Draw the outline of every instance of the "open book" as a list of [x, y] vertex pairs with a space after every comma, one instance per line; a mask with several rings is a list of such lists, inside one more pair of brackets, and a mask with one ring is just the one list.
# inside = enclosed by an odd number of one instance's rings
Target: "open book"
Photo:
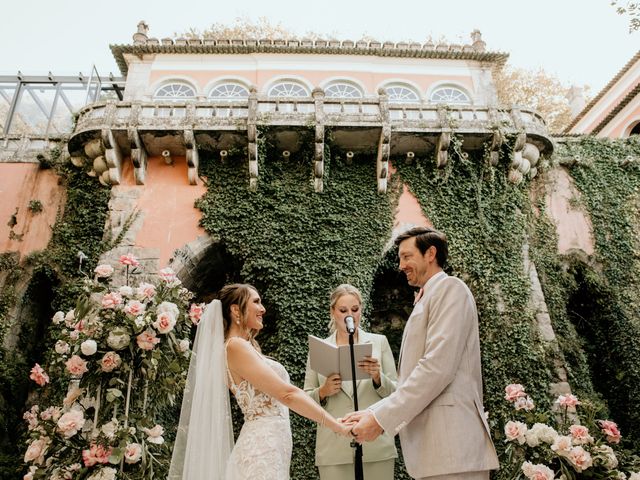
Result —
[[[327, 377], [335, 373], [339, 373], [342, 381], [352, 381], [350, 351], [349, 345], [337, 346], [315, 336], [309, 335], [309, 345], [310, 367], [315, 371]], [[356, 380], [367, 379], [371, 377], [368, 373], [358, 368], [358, 364], [364, 357], [372, 355], [372, 343], [354, 344], [354, 356], [355, 362]]]

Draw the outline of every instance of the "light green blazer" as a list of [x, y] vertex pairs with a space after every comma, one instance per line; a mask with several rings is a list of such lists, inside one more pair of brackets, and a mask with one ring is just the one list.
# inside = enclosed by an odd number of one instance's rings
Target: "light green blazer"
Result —
[[[371, 379], [357, 380], [358, 409], [363, 410], [394, 392], [396, 388], [397, 373], [393, 356], [387, 338], [383, 335], [370, 333], [358, 329], [359, 343], [372, 343], [372, 356], [381, 362], [381, 386], [376, 390]], [[318, 426], [316, 438], [316, 465], [321, 466], [353, 463], [355, 449], [350, 447], [350, 439], [337, 436], [327, 428]], [[393, 437], [383, 434], [373, 442], [365, 443], [363, 447], [363, 462], [381, 461], [398, 457]], [[340, 392], [326, 398], [323, 406], [327, 412], [337, 418], [342, 417], [348, 413], [354, 411], [352, 382], [343, 382]], [[303, 389], [319, 404], [319, 387], [324, 384], [326, 377], [310, 369], [308, 358]], [[325, 340], [335, 345], [337, 340], [335, 332]]]

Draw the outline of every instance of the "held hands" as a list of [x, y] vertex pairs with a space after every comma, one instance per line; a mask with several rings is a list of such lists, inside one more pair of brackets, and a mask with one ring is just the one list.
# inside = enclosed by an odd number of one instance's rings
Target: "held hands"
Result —
[[371, 377], [374, 383], [379, 386], [381, 384], [380, 379], [380, 365], [379, 360], [375, 358], [370, 356], [366, 356], [362, 361], [358, 362], [358, 367], [368, 373]]
[[321, 400], [334, 395], [340, 391], [341, 387], [341, 378], [339, 374], [333, 374], [327, 378], [325, 382], [320, 388], [319, 393]]
[[361, 444], [367, 441], [373, 441], [380, 435], [383, 433], [383, 429], [378, 423], [372, 411], [368, 410], [364, 410], [351, 413], [340, 419], [342, 423], [349, 426], [351, 434], [356, 441]]

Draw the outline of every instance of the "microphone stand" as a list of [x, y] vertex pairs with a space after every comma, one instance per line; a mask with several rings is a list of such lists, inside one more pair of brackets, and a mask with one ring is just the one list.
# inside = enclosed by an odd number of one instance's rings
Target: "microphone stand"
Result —
[[[349, 343], [350, 351], [351, 367], [353, 391], [354, 411], [359, 411], [357, 394], [356, 373], [354, 349], [354, 340], [355, 328], [353, 332], [349, 332]], [[363, 456], [362, 445], [356, 442], [354, 438], [351, 441], [351, 447], [355, 449], [354, 470], [355, 480], [364, 480], [362, 457]]]

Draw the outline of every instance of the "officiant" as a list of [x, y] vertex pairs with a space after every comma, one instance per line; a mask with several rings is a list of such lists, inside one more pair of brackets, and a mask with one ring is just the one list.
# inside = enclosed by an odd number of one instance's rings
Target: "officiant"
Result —
[[[362, 297], [360, 291], [350, 284], [343, 284], [336, 287], [330, 296], [330, 315], [329, 328], [331, 335], [325, 340], [338, 346], [349, 344], [349, 336], [346, 329], [344, 318], [349, 315], [353, 317], [356, 328], [354, 343], [372, 343], [372, 354], [356, 366], [367, 372], [371, 378], [357, 381], [357, 394], [360, 411], [391, 394], [396, 389], [396, 365], [386, 336], [366, 332], [359, 327], [362, 313]], [[354, 450], [350, 445], [349, 439], [337, 437], [329, 429], [318, 426], [316, 437], [316, 450], [315, 459], [321, 480], [352, 480], [354, 476]], [[342, 381], [338, 373], [326, 377], [312, 370], [308, 359], [303, 389], [329, 413], [338, 418], [354, 410], [352, 381]], [[383, 434], [373, 442], [363, 445], [364, 479], [369, 480], [392, 480], [397, 453], [393, 437]]]

